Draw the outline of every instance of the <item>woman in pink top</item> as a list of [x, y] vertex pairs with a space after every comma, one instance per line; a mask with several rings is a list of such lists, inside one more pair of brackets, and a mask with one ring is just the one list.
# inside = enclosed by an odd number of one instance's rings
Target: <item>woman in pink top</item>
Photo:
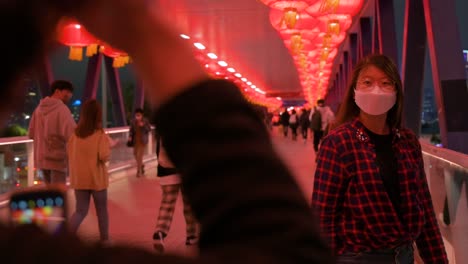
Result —
[[79, 121], [75, 132], [68, 141], [68, 150], [70, 183], [70, 187], [75, 189], [76, 205], [76, 210], [71, 218], [70, 225], [72, 232], [76, 232], [88, 212], [90, 199], [92, 195], [95, 204], [101, 240], [105, 241], [109, 239], [108, 228], [107, 191], [109, 182], [106, 162], [110, 159], [110, 145], [109, 138], [102, 128], [102, 112], [101, 107], [96, 100], [89, 100], [83, 104]]

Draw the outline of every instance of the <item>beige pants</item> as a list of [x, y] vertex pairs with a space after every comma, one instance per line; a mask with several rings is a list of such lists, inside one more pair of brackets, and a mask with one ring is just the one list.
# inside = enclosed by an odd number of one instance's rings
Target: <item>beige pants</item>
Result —
[[143, 164], [143, 158], [146, 146], [147, 145], [135, 145], [134, 148], [134, 156], [137, 164], [138, 172], [139, 173], [141, 172]]

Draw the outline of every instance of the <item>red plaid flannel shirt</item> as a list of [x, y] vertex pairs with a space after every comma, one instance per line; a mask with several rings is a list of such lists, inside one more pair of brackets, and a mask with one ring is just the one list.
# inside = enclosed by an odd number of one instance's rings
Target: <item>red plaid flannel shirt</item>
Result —
[[339, 256], [344, 252], [361, 252], [376, 249], [391, 248], [404, 243], [416, 242], [420, 254], [425, 263], [448, 263], [443, 241], [436, 219], [426, 179], [420, 144], [416, 136], [407, 129], [393, 129], [393, 149], [397, 158], [399, 183], [400, 184], [402, 220], [400, 220], [388, 196], [379, 174], [379, 169], [375, 161], [376, 155], [374, 147], [361, 122], [356, 119], [339, 127], [324, 138], [318, 153], [312, 200], [312, 204], [318, 211], [321, 227], [331, 241], [331, 245]]

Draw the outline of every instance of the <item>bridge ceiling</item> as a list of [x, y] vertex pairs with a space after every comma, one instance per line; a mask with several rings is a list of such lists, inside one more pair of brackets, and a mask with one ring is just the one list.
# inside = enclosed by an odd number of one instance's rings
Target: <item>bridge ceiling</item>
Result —
[[[189, 0], [155, 0], [153, 8], [156, 8], [166, 16], [168, 20], [186, 39], [196, 45], [195, 54], [211, 73], [237, 82], [250, 100], [263, 103], [269, 107], [281, 105], [283, 99], [300, 103], [305, 100], [311, 102], [326, 96], [330, 80], [347, 39], [347, 34], [353, 26], [353, 17], [359, 16], [366, 0]], [[109, 45], [98, 43], [107, 56], [113, 56], [117, 66], [124, 66], [129, 60], [125, 53], [113, 50]], [[68, 46], [83, 46], [94, 47], [91, 40], [60, 41]], [[75, 24], [71, 24], [71, 32], [82, 30]], [[88, 48], [93, 54], [96, 50]], [[81, 38], [83, 34], [75, 34]], [[77, 52], [78, 58], [82, 56]]]

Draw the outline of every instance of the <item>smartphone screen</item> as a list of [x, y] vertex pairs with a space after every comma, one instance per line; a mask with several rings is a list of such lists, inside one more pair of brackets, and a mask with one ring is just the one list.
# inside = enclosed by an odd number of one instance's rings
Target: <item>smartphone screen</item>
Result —
[[66, 208], [65, 195], [63, 192], [54, 190], [35, 190], [33, 191], [27, 191], [12, 195], [9, 206], [10, 208], [11, 221], [13, 225], [30, 224], [35, 224], [51, 234], [57, 234], [66, 230]]

